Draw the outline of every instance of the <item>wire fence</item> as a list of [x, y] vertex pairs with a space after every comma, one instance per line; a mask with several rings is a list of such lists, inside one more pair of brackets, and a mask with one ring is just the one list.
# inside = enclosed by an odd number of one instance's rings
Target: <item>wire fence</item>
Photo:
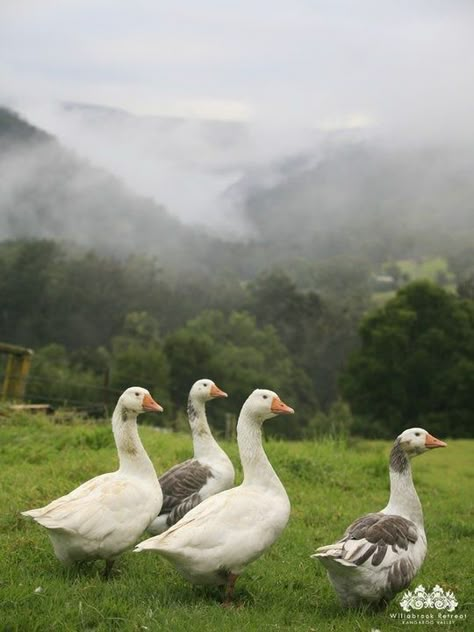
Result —
[[[25, 381], [25, 391], [22, 400], [29, 403], [46, 403], [62, 407], [68, 407], [84, 412], [106, 412], [115, 402], [123, 391], [105, 384], [101, 385], [60, 379], [52, 379], [45, 377], [30, 375]], [[10, 383], [24, 381], [22, 377], [9, 374], [8, 379]], [[0, 377], [0, 384], [4, 383], [6, 375], [4, 372]], [[51, 393], [55, 389], [57, 394]]]

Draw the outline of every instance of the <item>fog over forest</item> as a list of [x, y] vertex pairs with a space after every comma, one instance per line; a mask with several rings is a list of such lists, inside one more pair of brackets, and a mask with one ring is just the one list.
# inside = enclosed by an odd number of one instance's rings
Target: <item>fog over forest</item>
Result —
[[[376, 261], [382, 256], [403, 257], [448, 252], [468, 245], [474, 231], [473, 184], [474, 152], [468, 144], [411, 146], [399, 142], [389, 147], [386, 141], [359, 130], [320, 133], [304, 151], [272, 157], [261, 152], [257, 162], [252, 151], [250, 130], [242, 123], [138, 117], [109, 109], [66, 105], [56, 110], [56, 138], [39, 131], [24, 135], [19, 127], [3, 132], [1, 156], [0, 223], [3, 238], [31, 236], [68, 239], [90, 247], [95, 246], [117, 254], [162, 245], [166, 234], [166, 250], [195, 247], [199, 253], [215, 246], [215, 240], [269, 243], [276, 245], [284, 259], [296, 245], [310, 258], [322, 259], [344, 253], [360, 253]], [[199, 232], [185, 227], [199, 227]]]

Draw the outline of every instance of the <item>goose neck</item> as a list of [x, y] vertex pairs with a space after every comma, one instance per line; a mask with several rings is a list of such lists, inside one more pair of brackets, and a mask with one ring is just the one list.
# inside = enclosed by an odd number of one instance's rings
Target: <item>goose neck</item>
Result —
[[261, 422], [257, 420], [248, 412], [243, 409], [240, 414], [237, 426], [237, 438], [240, 456], [242, 464], [244, 476], [243, 485], [258, 485], [266, 487], [274, 487], [286, 494], [282, 484], [269, 461], [262, 444], [262, 431]]
[[401, 446], [397, 442], [392, 449], [390, 457], [390, 495], [389, 502], [385, 510], [385, 513], [400, 515], [414, 522], [418, 526], [423, 527], [423, 515], [421, 503], [417, 494], [413, 480], [410, 460]]
[[137, 473], [141, 475], [151, 475], [156, 477], [156, 473], [153, 465], [140, 439], [137, 426], [137, 414], [124, 408], [119, 403], [115, 409], [112, 418], [112, 426], [119, 459], [119, 471], [129, 473]]
[[216, 451], [221, 451], [211, 432], [207, 419], [205, 402], [197, 398], [193, 398], [190, 396], [188, 400], [187, 413], [188, 411], [188, 418], [192, 434], [194, 451], [194, 458], [200, 458], [209, 456]]

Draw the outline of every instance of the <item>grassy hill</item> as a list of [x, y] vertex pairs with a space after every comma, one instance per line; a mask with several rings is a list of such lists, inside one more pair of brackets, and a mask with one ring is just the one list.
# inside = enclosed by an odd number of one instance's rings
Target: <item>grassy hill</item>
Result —
[[[394, 263], [387, 263], [382, 266], [382, 270], [390, 275], [395, 268], [396, 272], [395, 277], [389, 276], [388, 278], [395, 280], [393, 284], [398, 287], [417, 280], [427, 280], [440, 285], [448, 290], [455, 291], [456, 287], [455, 276], [449, 268], [448, 261], [443, 257], [423, 257], [419, 258], [415, 258], [399, 260]], [[372, 293], [372, 301], [375, 306], [380, 306], [390, 299], [394, 297], [396, 293], [396, 289], [389, 289], [391, 284], [388, 284], [387, 289], [376, 291]]]
[[418, 260], [411, 259], [398, 261], [397, 264], [402, 274], [406, 275], [409, 281], [422, 279], [429, 280], [433, 282], [439, 282], [440, 277], [447, 282], [452, 281], [452, 275], [449, 271], [446, 259], [439, 257], [433, 257], [435, 258], [430, 258]]
[[[237, 584], [236, 597], [242, 606], [224, 610], [219, 603], [219, 590], [192, 587], [158, 556], [127, 553], [118, 561], [116, 573], [108, 583], [101, 578], [102, 565], [92, 564], [66, 572], [55, 558], [45, 530], [18, 515], [21, 510], [39, 506], [68, 491], [90, 477], [116, 468], [117, 460], [109, 424], [77, 423], [19, 414], [0, 417], [0, 466], [2, 473], [0, 532], [3, 540], [0, 555], [1, 629], [16, 632], [65, 631], [180, 631], [184, 629], [205, 631], [267, 630], [337, 632], [400, 630], [401, 622], [389, 617], [402, 612], [396, 598], [385, 613], [342, 612], [321, 565], [308, 558], [317, 546], [335, 540], [356, 516], [385, 506], [388, 491], [387, 460], [390, 444], [381, 442], [354, 441], [347, 445], [337, 441], [294, 443], [268, 441], [266, 451], [288, 491], [292, 504], [292, 516], [283, 536], [266, 555], [248, 568]], [[454, 591], [459, 603], [456, 613], [472, 616], [471, 582], [473, 521], [472, 486], [472, 441], [449, 441], [448, 448], [415, 459], [414, 478], [424, 509], [429, 551], [421, 572], [412, 584], [432, 588], [437, 584]], [[191, 443], [187, 435], [162, 434], [145, 427], [139, 431], [159, 473], [190, 455]], [[238, 464], [236, 445], [223, 443], [234, 463]], [[452, 630], [469, 630], [469, 622], [453, 624]]]

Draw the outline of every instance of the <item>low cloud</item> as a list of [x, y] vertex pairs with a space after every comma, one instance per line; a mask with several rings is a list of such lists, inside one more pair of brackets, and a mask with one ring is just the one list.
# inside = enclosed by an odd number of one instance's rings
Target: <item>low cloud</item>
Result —
[[248, 228], [239, 207], [242, 197], [234, 193], [250, 182], [265, 185], [285, 176], [280, 167], [311, 156], [313, 164], [324, 152], [328, 134], [375, 141], [386, 148], [467, 147], [474, 141], [474, 41], [472, 37], [473, 3], [460, 1], [449, 3], [420, 0], [409, 3], [363, 1], [356, 4], [348, 0], [315, 2], [281, 0], [256, 3], [246, 0], [236, 5], [206, 0], [197, 7], [167, 2], [153, 4], [142, 0], [132, 3], [117, 3], [110, 0], [48, 0], [40, 5], [24, 0], [2, 6], [0, 87], [4, 102], [14, 106], [33, 123], [49, 131], [85, 159], [117, 176], [133, 191], [149, 197], [186, 222], [203, 224], [218, 232], [243, 235]]

